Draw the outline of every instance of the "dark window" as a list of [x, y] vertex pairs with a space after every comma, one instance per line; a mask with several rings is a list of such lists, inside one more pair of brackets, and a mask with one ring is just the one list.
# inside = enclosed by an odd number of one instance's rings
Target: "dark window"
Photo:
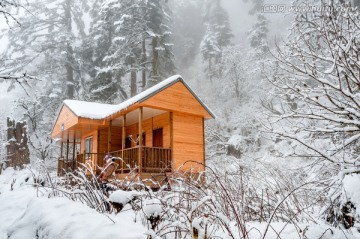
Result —
[[130, 137], [126, 137], [125, 144], [125, 148], [131, 148], [131, 138]]
[[158, 128], [160, 129], [153, 130], [153, 147], [163, 147], [163, 130], [162, 128]]

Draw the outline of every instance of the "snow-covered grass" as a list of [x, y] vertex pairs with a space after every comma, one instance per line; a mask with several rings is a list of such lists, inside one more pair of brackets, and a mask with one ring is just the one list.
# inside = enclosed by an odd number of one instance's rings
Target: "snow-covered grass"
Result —
[[[360, 238], [360, 234], [353, 228], [346, 230], [337, 229], [326, 224], [322, 221], [311, 220], [311, 216], [304, 215], [300, 216], [302, 210], [306, 211], [302, 195], [309, 188], [305, 188], [298, 194], [291, 192], [296, 186], [288, 182], [285, 189], [280, 173], [278, 183], [270, 177], [256, 184], [257, 188], [247, 180], [253, 179], [243, 165], [242, 181], [238, 180], [240, 175], [229, 175], [225, 178], [219, 173], [210, 170], [207, 175], [211, 183], [200, 184], [201, 182], [178, 177], [170, 179], [177, 182], [177, 186], [173, 186], [171, 191], [161, 190], [155, 192], [143, 185], [136, 185], [139, 191], [125, 191], [118, 189], [110, 194], [109, 201], [123, 204], [122, 208], [116, 212], [104, 213], [91, 207], [85, 202], [76, 197], [64, 197], [72, 190], [77, 193], [82, 190], [86, 191], [86, 187], [66, 188], [63, 184], [59, 184], [55, 190], [65, 190], [65, 194], [57, 193], [55, 197], [51, 187], [37, 185], [39, 172], [29, 168], [18, 171], [8, 167], [0, 176], [0, 239], [44, 238], [148, 238], [157, 239], [161, 238], [204, 239], [216, 238], [233, 239], [286, 239], [290, 238], [311, 239], [349, 239]], [[256, 194], [263, 182], [268, 182], [267, 196]], [[344, 180], [345, 187], [353, 188], [354, 181], [346, 176]], [[58, 179], [52, 175], [52, 179], [55, 184]], [[239, 185], [229, 185], [235, 182], [243, 183]], [[357, 197], [356, 193], [352, 193], [350, 197]], [[300, 210], [296, 213], [296, 206]]]
[[[0, 176], [0, 239], [49, 238], [75, 238], [73, 239], [86, 238], [146, 238], [145, 232], [148, 230], [137, 220], [135, 214], [130, 210], [125, 210], [117, 215], [113, 214], [103, 214], [98, 212], [79, 202], [75, 202], [63, 197], [49, 197], [50, 191], [41, 187], [37, 188], [33, 186], [33, 181], [29, 170], [16, 171], [11, 168], [7, 168]], [[13, 189], [11, 191], [11, 185], [14, 180]]]

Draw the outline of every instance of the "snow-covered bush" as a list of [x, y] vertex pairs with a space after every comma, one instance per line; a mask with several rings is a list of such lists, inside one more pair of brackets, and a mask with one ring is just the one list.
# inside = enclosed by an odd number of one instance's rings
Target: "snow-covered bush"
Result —
[[114, 208], [117, 213], [121, 211], [124, 207], [127, 204], [133, 202], [142, 195], [140, 193], [136, 191], [124, 191], [120, 189], [121, 190], [117, 190], [110, 194], [109, 199], [109, 201]]
[[345, 173], [342, 171], [333, 181], [331, 184], [331, 188], [328, 194], [330, 199], [330, 203], [325, 207], [324, 206], [322, 214], [328, 223], [335, 227], [340, 225], [345, 227], [345, 229], [355, 226], [355, 223], [360, 221], [360, 176], [357, 172], [349, 171]]

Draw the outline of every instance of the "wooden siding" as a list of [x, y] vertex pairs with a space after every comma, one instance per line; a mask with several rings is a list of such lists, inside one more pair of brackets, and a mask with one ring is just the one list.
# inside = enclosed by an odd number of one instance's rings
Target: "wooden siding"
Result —
[[[204, 164], [204, 149], [203, 126], [203, 118], [199, 116], [193, 116], [174, 112], [173, 115], [173, 168], [175, 171], [179, 169], [183, 172], [192, 168], [196, 171], [204, 171], [204, 166], [196, 163], [186, 163], [188, 161], [195, 161]], [[186, 164], [183, 166], [185, 162]]]
[[[111, 128], [110, 152], [112, 151], [116, 151], [121, 150], [122, 138], [121, 136], [122, 132], [122, 128], [123, 127], [113, 126]], [[99, 137], [98, 152], [101, 153], [107, 153], [108, 151], [108, 128], [103, 128], [99, 130]]]
[[62, 137], [62, 132], [61, 127], [63, 123], [64, 125], [64, 131], [68, 130], [70, 128], [78, 123], [78, 117], [65, 105], [64, 105], [61, 110], [59, 114], [55, 124], [52, 132], [51, 137], [55, 138], [58, 137]]
[[195, 115], [203, 116], [208, 119], [213, 118], [185, 86], [182, 82], [178, 82], [173, 85], [158, 93], [146, 100], [141, 103], [141, 105], [146, 106], [173, 111], [176, 112], [180, 112]]

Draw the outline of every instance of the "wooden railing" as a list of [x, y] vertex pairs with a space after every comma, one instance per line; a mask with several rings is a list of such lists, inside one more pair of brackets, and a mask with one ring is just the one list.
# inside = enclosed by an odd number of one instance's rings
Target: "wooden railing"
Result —
[[171, 149], [167, 148], [146, 147], [142, 147], [143, 152], [142, 163], [142, 171], [145, 172], [163, 172], [161, 171], [170, 172], [171, 170]]
[[69, 172], [73, 171], [76, 167], [76, 161], [74, 160], [69, 160], [67, 161], [63, 159], [59, 159], [58, 162], [58, 176], [62, 176], [66, 173], [64, 172]]
[[[139, 166], [139, 154], [141, 149], [142, 155], [142, 162], [141, 160], [142, 168], [142, 172], [150, 173], [171, 172], [171, 149], [167, 148], [151, 147], [147, 147], [138, 147], [130, 148], [122, 150], [110, 152], [111, 156], [118, 158], [119, 167], [116, 173], [128, 173], [133, 170]], [[103, 166], [105, 162], [103, 160], [107, 153], [88, 153], [86, 154], [78, 154], [74, 160], [66, 161], [60, 159], [58, 163], [58, 175], [62, 176], [65, 171], [72, 171], [79, 167], [85, 164], [90, 165], [95, 173], [98, 166]]]

